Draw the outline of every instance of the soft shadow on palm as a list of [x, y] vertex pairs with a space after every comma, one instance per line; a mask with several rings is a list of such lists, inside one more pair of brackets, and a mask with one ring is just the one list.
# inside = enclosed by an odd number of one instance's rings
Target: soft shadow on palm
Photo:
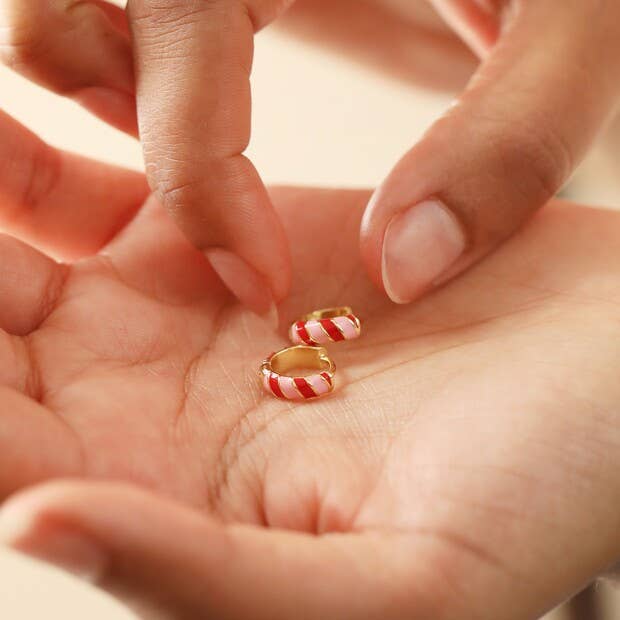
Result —
[[[618, 450], [618, 431], [613, 429], [613, 403], [620, 401], [620, 387], [612, 369], [620, 367], [618, 305], [620, 293], [612, 265], [620, 260], [620, 215], [568, 206], [551, 207], [513, 240], [469, 274], [412, 307], [395, 307], [367, 281], [358, 258], [357, 237], [367, 192], [278, 189], [272, 193], [290, 234], [295, 278], [292, 296], [282, 307], [279, 334], [233, 302], [199, 253], [189, 247], [154, 201], [99, 255], [74, 264], [34, 303], [45, 318], [28, 336], [5, 336], [2, 346], [4, 403], [0, 433], [0, 482], [3, 495], [38, 480], [65, 475], [127, 480], [150, 487], [224, 518], [314, 532], [373, 529], [416, 530], [448, 546], [451, 560], [445, 571], [460, 570], [471, 561], [502, 565], [493, 549], [509, 540], [518, 549], [531, 521], [554, 529], [552, 514], [569, 508], [579, 488], [580, 503], [588, 499], [583, 479], [599, 473], [591, 457], [593, 449]], [[288, 322], [311, 309], [350, 303], [364, 321], [361, 340], [329, 347], [338, 367], [336, 392], [329, 398], [299, 405], [278, 401], [263, 392], [256, 372], [263, 356], [285, 345]], [[463, 563], [454, 563], [454, 548], [462, 551]]]

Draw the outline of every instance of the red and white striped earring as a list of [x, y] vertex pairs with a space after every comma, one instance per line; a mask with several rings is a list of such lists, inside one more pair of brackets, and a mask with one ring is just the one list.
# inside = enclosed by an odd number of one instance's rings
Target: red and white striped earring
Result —
[[341, 307], [317, 310], [304, 316], [299, 320], [292, 324], [289, 333], [292, 343], [313, 346], [346, 340], [352, 340], [358, 338], [361, 333], [361, 324], [359, 319], [352, 311], [351, 307]]
[[[260, 370], [264, 387], [269, 393], [281, 399], [290, 400], [304, 400], [322, 397], [332, 392], [334, 388], [335, 363], [329, 358], [326, 350], [321, 347], [299, 345], [284, 349], [271, 355], [263, 361]], [[287, 371], [298, 368], [316, 369], [317, 372], [304, 376], [287, 375]]]

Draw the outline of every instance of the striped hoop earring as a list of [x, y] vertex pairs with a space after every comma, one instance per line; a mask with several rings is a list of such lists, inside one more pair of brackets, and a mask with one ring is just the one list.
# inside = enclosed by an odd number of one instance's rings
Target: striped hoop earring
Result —
[[359, 319], [352, 311], [350, 307], [346, 307], [330, 308], [317, 310], [304, 316], [299, 320], [293, 323], [289, 331], [290, 338], [293, 343], [311, 346], [316, 346], [329, 343], [357, 339], [361, 333], [361, 324]]
[[[267, 392], [280, 399], [293, 400], [305, 400], [319, 398], [332, 392], [334, 388], [334, 377], [336, 369], [334, 362], [330, 359], [325, 348], [299, 345], [284, 349], [271, 355], [263, 361], [260, 370], [264, 387]], [[299, 368], [315, 369], [316, 372], [303, 376], [287, 374], [289, 370]]]

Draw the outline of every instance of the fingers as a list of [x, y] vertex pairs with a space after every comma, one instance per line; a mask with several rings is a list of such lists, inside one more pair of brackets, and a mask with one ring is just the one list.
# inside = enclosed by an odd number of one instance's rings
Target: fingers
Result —
[[511, 0], [429, 0], [437, 11], [470, 48], [480, 56], [484, 56], [497, 39], [500, 28], [499, 14], [502, 9], [506, 9]]
[[562, 186], [616, 106], [620, 84], [618, 77], [620, 50], [620, 4], [613, 2], [590, 3], [571, 2], [559, 12], [556, 2], [522, 2], [509, 23], [504, 23], [504, 33], [456, 105], [428, 131], [424, 138], [398, 164], [370, 201], [362, 226], [362, 254], [370, 274], [394, 302], [407, 303], [466, 269], [509, 236]]
[[84, 105], [105, 121], [126, 132], [137, 134], [134, 81], [130, 39], [124, 11], [118, 7], [99, 0], [90, 1], [74, 0], [6, 0], [0, 8], [0, 55], [5, 63], [34, 81], [60, 94], [70, 96]]
[[107, 165], [53, 149], [25, 128], [0, 111], [0, 224], [4, 230], [17, 235], [65, 259], [71, 259], [94, 253], [109, 241], [137, 211], [149, 192], [144, 176], [138, 173]]
[[239, 525], [225, 526], [197, 512], [146, 491], [123, 484], [61, 481], [30, 489], [10, 499], [0, 512], [0, 542], [88, 580], [122, 599], [145, 617], [169, 618], [270, 619], [302, 618], [308, 620], [329, 618], [376, 619], [477, 617], [492, 610], [514, 620], [541, 612], [570, 592], [564, 584], [576, 582], [571, 569], [557, 571], [548, 579], [554, 556], [545, 557], [546, 550], [566, 548], [566, 540], [553, 540], [543, 549], [520, 546], [530, 565], [528, 575], [542, 574], [537, 588], [506, 560], [507, 569], [500, 569], [485, 555], [478, 555], [478, 547], [467, 543], [467, 537], [449, 536], [450, 528], [420, 527], [414, 536], [362, 532], [317, 536]]
[[[169, 3], [158, 0], [137, 0], [129, 4], [138, 81], [143, 141], [150, 184], [190, 240], [206, 254], [216, 271], [234, 294], [260, 314], [273, 312], [273, 302], [282, 298], [289, 288], [290, 268], [287, 243], [259, 176], [250, 162], [241, 155], [249, 140], [250, 122], [249, 76], [255, 30], [271, 20], [289, 3], [284, 0], [267, 0], [251, 2], [217, 0], [201, 3], [198, 11], [192, 2]], [[118, 9], [101, 2], [61, 2], [57, 0], [31, 0], [27, 3], [11, 0], [5, 13], [8, 37], [3, 46], [5, 61], [23, 73], [58, 92], [72, 96], [109, 122], [127, 131], [133, 131], [134, 81], [129, 37]], [[76, 55], [75, 49], [88, 51]]]
[[[0, 331], [0, 385], [12, 388], [35, 399], [40, 398], [41, 388], [32, 354], [31, 341], [14, 336], [27, 336], [40, 327], [55, 307], [62, 294], [69, 267], [62, 265], [15, 238], [5, 235], [0, 235]], [[7, 419], [4, 415], [14, 415], [4, 406], [6, 401], [0, 400], [2, 407], [0, 411], [0, 427], [7, 431]], [[0, 439], [0, 454], [8, 455]], [[26, 423], [27, 417], [21, 416], [21, 423]], [[18, 397], [10, 395], [6, 396], [12, 401]]]
[[225, 526], [186, 508], [142, 490], [124, 485], [58, 482], [26, 492], [7, 503], [0, 514], [0, 540], [18, 549], [46, 560], [85, 577], [137, 604], [140, 610], [158, 611], [157, 617], [184, 618], [253, 619], [402, 618], [405, 611], [411, 619], [436, 617], [425, 604], [428, 594], [422, 595], [424, 583], [414, 581], [415, 574], [407, 574], [408, 550], [397, 535], [382, 540], [378, 537], [354, 535], [312, 536], [245, 526]]
[[82, 475], [82, 459], [81, 448], [76, 437], [64, 421], [38, 403], [33, 389], [34, 385], [31, 383], [25, 387], [25, 394], [0, 385], [0, 399], [2, 406], [0, 413], [0, 503], [10, 494], [21, 488], [52, 477]]
[[0, 328], [11, 334], [18, 335], [27, 335], [39, 326], [55, 305], [62, 291], [68, 266], [60, 264], [20, 241], [6, 235], [0, 235], [0, 305]]
[[250, 138], [250, 89], [249, 78], [253, 52], [254, 31], [274, 18], [289, 3], [282, 0], [214, 0], [198, 3], [188, 1], [132, 0], [128, 6], [135, 50], [140, 131], [150, 184], [189, 239], [205, 253], [224, 282], [241, 300], [260, 314], [268, 313], [274, 300], [280, 300], [288, 291], [290, 276], [288, 248], [282, 228], [256, 170], [242, 154]]

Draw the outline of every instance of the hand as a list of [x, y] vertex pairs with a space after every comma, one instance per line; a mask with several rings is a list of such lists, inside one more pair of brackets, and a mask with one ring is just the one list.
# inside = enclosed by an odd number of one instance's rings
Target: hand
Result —
[[[619, 307], [620, 214], [565, 206], [547, 210], [498, 252], [459, 281], [411, 307], [395, 307], [368, 283], [354, 248], [368, 192], [276, 189], [271, 194], [293, 249], [294, 289], [281, 314], [291, 320], [313, 307], [350, 302], [365, 320], [362, 339], [329, 349], [339, 367], [336, 392], [329, 398], [295, 406], [263, 394], [256, 374], [261, 358], [287, 342], [230, 299], [200, 252], [188, 245], [153, 200], [100, 253], [63, 267], [13, 238], [0, 237], [1, 328], [0, 493], [4, 496], [36, 482], [59, 477], [82, 478], [83, 482], [55, 482], [9, 499], [0, 516], [0, 537], [10, 545], [82, 573], [143, 609], [158, 609], [158, 617], [277, 618], [529, 618], [555, 605], [620, 557], [618, 517], [620, 452]], [[90, 221], [104, 227], [112, 205], [90, 205]]]
[[[361, 231], [362, 258], [372, 280], [396, 302], [408, 302], [468, 268], [509, 236], [562, 186], [618, 103], [620, 84], [620, 4], [614, 0], [561, 2], [550, 0], [433, 0], [432, 5], [483, 60], [458, 102], [396, 166], [371, 200]], [[129, 0], [127, 13], [102, 1], [8, 0], [6, 15], [8, 38], [3, 55], [12, 66], [57, 91], [72, 95], [93, 111], [126, 131], [136, 132], [135, 92], [149, 183], [190, 240], [204, 251], [224, 282], [246, 304], [260, 314], [273, 313], [273, 302], [283, 299], [289, 290], [290, 260], [284, 232], [254, 166], [242, 155], [250, 135], [249, 77], [254, 33], [277, 17], [291, 4], [290, 0], [210, 0], [197, 3], [186, 0]], [[413, 73], [425, 82], [458, 83], [471, 65], [471, 59], [424, 7], [405, 0], [374, 2], [315, 0], [300, 3], [291, 20], [298, 31], [309, 23], [326, 38], [356, 49], [386, 49], [386, 64], [395, 64], [395, 56], [412, 57]], [[415, 44], [433, 60], [421, 61], [417, 51], [396, 55], [391, 50], [410, 50]], [[368, 41], [368, 32], [377, 33], [377, 40]]]

